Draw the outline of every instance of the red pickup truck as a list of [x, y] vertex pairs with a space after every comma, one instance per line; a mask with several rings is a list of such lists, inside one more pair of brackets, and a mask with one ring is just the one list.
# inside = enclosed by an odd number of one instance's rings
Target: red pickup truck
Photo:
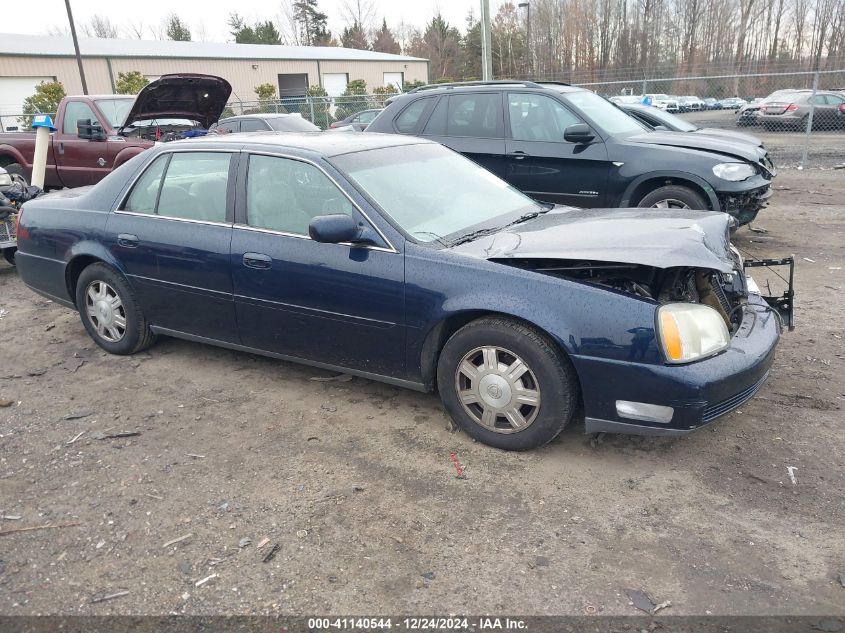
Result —
[[[190, 74], [165, 75], [146, 86], [137, 97], [117, 95], [65, 97], [60, 103], [54, 123], [57, 131], [51, 134], [45, 179], [45, 189], [83, 186], [97, 183], [115, 168], [159, 141], [177, 138], [187, 130], [206, 129], [218, 120], [231, 93], [231, 86], [222, 78], [208, 75]], [[0, 166], [29, 180], [31, 176], [35, 142], [34, 133], [1, 133], [0, 138]]]

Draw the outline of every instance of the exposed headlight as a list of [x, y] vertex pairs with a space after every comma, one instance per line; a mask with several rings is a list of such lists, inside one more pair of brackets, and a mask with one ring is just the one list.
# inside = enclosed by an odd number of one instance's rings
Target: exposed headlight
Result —
[[0, 168], [0, 187], [7, 187], [11, 186], [12, 182], [11, 176], [4, 169]]
[[752, 166], [745, 163], [723, 163], [713, 166], [712, 171], [716, 176], [725, 180], [737, 182], [741, 181], [753, 176], [756, 172]]
[[670, 363], [686, 363], [711, 356], [728, 347], [730, 341], [728, 329], [721, 315], [710, 306], [688, 303], [674, 303], [662, 305], [658, 309], [658, 326], [660, 343], [666, 360]]

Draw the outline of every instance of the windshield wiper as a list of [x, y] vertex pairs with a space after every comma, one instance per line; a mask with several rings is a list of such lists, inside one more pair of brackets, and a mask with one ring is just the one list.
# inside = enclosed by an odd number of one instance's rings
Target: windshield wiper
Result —
[[533, 210], [522, 215], [513, 221], [501, 227], [490, 227], [474, 231], [464, 235], [452, 241], [448, 246], [453, 247], [471, 241], [483, 236], [499, 232], [507, 228], [533, 219], [549, 211], [554, 208], [554, 204], [542, 203], [538, 203], [543, 205], [543, 208], [539, 210]]

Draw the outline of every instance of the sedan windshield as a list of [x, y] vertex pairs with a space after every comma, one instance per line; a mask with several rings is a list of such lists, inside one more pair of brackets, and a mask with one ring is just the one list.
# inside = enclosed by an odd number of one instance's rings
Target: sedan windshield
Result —
[[545, 211], [543, 207], [491, 173], [464, 157], [440, 145], [439, 144], [404, 145], [347, 154], [333, 158], [332, 162], [372, 198], [399, 227], [419, 242], [439, 241], [444, 244], [479, 229], [502, 227], [528, 213]]

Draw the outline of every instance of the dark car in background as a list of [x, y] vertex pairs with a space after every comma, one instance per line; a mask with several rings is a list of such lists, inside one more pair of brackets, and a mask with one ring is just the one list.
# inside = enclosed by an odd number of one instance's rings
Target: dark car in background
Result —
[[707, 136], [724, 138], [730, 141], [737, 141], [749, 143], [760, 148], [764, 147], [762, 140], [755, 136], [732, 130], [717, 128], [701, 128], [684, 118], [662, 110], [648, 106], [633, 104], [624, 104], [618, 106], [627, 113], [652, 128], [687, 133], [693, 133]]
[[267, 113], [263, 114], [248, 114], [229, 117], [222, 119], [210, 128], [209, 133], [220, 134], [244, 132], [270, 131], [287, 132], [299, 132], [320, 131], [320, 128], [297, 113]]
[[579, 210], [538, 203], [452, 150], [421, 139], [379, 134], [263, 134], [237, 137], [213, 136], [156, 147], [133, 159], [92, 188], [59, 192], [25, 203], [19, 221], [17, 262], [22, 280], [35, 291], [79, 313], [84, 327], [99, 347], [113, 354], [135, 354], [161, 334], [328, 368], [423, 391], [437, 390], [451, 418], [473, 438], [507, 450], [530, 449], [550, 441], [570, 422], [577, 406], [586, 412], [586, 430], [679, 436], [708, 423], [751, 398], [767, 377], [781, 331], [777, 314], [753, 287], [728, 239], [729, 219], [725, 214], [670, 210]]
[[768, 130], [805, 130], [809, 123], [811, 109], [813, 113], [813, 129], [838, 129], [842, 127], [845, 113], [845, 96], [839, 93], [831, 91], [817, 91], [814, 95], [811, 90], [796, 90], [796, 91], [780, 93], [777, 97], [767, 99], [766, 103], [759, 109], [758, 123]]
[[350, 115], [340, 120], [330, 124], [330, 128], [334, 129], [346, 126], [351, 126], [358, 131], [363, 131], [376, 117], [380, 113], [382, 109], [370, 109], [361, 111]]
[[775, 170], [765, 150], [752, 145], [704, 135], [652, 130], [594, 92], [564, 84], [502, 81], [427, 86], [393, 98], [367, 131], [417, 135], [434, 140], [467, 156], [537, 200], [583, 207], [662, 207], [723, 211], [734, 216], [740, 226], [753, 220], [771, 194], [770, 184]]

